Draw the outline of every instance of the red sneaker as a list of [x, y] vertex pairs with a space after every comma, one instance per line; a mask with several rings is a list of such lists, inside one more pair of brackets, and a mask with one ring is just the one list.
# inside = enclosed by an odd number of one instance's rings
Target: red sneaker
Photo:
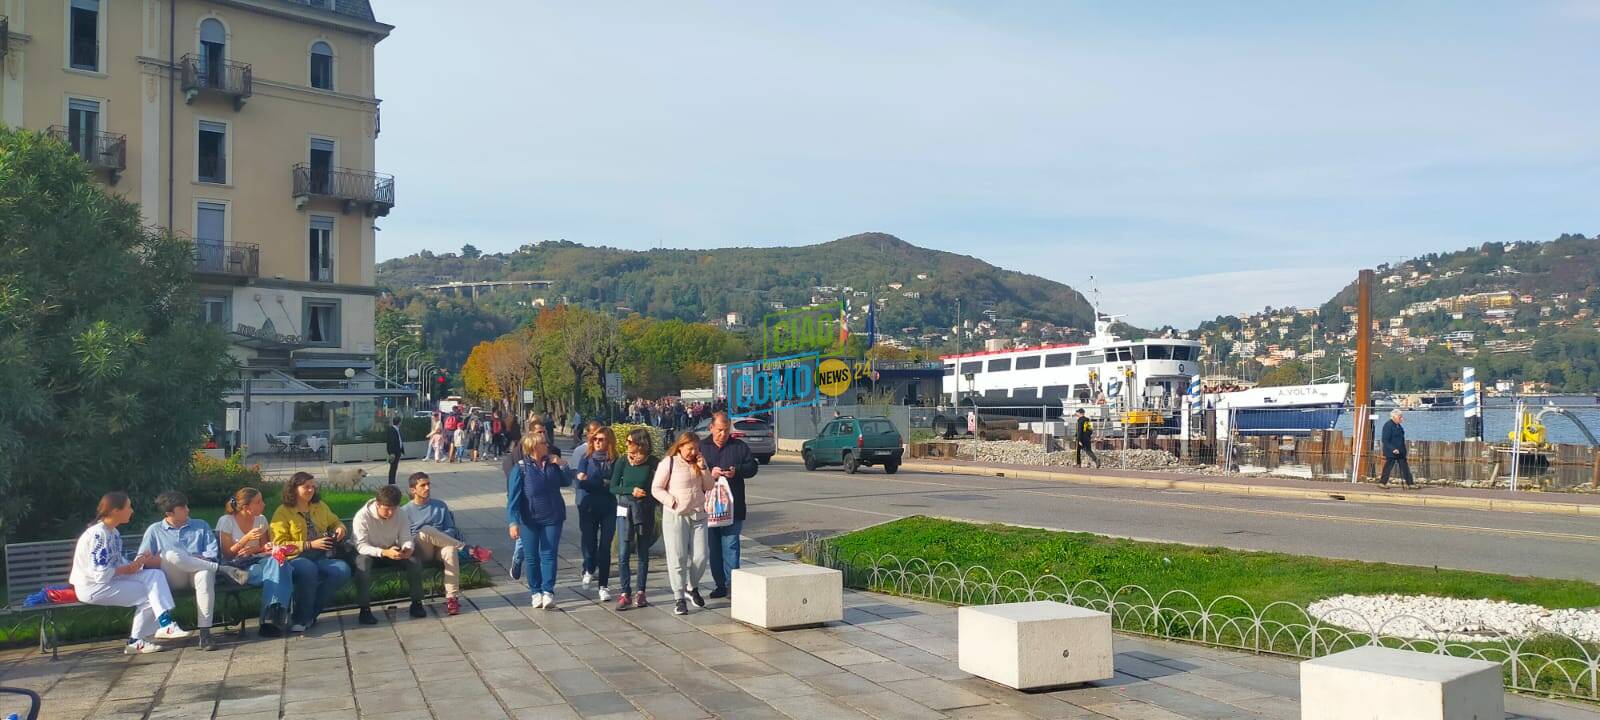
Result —
[[460, 610], [460, 606], [459, 599], [455, 597], [451, 597], [446, 599], [446, 614], [449, 616], [455, 616], [459, 614]]
[[650, 606], [643, 591], [640, 591], [634, 594], [634, 606], [640, 608]]
[[620, 593], [616, 607], [617, 612], [624, 611], [630, 609], [632, 606], [632, 600], [629, 593]]
[[470, 556], [480, 563], [487, 563], [492, 560], [493, 554], [491, 550], [482, 546], [474, 546], [469, 551]]

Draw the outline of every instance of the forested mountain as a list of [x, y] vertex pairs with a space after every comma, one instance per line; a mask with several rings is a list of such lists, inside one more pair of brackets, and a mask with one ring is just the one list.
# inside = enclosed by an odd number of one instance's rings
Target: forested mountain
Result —
[[423, 253], [378, 264], [378, 284], [398, 294], [421, 285], [462, 281], [507, 280], [548, 280], [554, 284], [546, 290], [502, 290], [481, 303], [496, 314], [509, 315], [537, 297], [611, 311], [621, 308], [655, 318], [694, 322], [725, 319], [728, 313], [738, 313], [742, 324], [756, 325], [778, 306], [793, 308], [846, 297], [859, 312], [876, 302], [879, 331], [887, 333], [947, 331], [956, 321], [956, 298], [961, 298], [965, 319], [1007, 319], [1083, 329], [1092, 327], [1092, 309], [1081, 294], [1066, 285], [1018, 272], [1000, 269], [972, 257], [920, 248], [886, 233], [864, 233], [821, 244], [801, 247], [627, 250], [556, 241], [525, 246], [511, 253], [482, 254], [467, 245], [460, 254]]
[[[1568, 234], [1546, 242], [1491, 243], [1459, 252], [1435, 253], [1376, 269], [1373, 293], [1375, 384], [1379, 389], [1409, 391], [1449, 387], [1464, 365], [1474, 366], [1482, 379], [1530, 384], [1527, 389], [1590, 393], [1600, 389], [1600, 335], [1595, 306], [1600, 305], [1600, 238]], [[1340, 366], [1335, 354], [1350, 355], [1354, 335], [1355, 283], [1350, 284], [1317, 309], [1270, 308], [1246, 318], [1228, 316], [1202, 324], [1198, 331], [1220, 371], [1230, 375], [1259, 373], [1268, 384], [1289, 384], [1328, 374]]]

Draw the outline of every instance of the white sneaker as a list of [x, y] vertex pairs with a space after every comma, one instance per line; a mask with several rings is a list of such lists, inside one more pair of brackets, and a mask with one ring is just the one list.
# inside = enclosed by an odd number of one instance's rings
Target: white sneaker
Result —
[[125, 655], [133, 655], [154, 653], [163, 651], [164, 647], [156, 643], [144, 640], [137, 640], [126, 645], [124, 651]]
[[598, 590], [598, 596], [599, 602], [604, 603], [609, 602], [612, 597], [611, 593], [607, 587], [602, 586]]
[[240, 586], [249, 586], [250, 572], [237, 567], [229, 565], [221, 565], [218, 570]]
[[542, 607], [546, 610], [553, 610], [557, 608], [557, 602], [553, 593], [544, 593], [545, 602]]
[[536, 609], [544, 608], [547, 602], [547, 595], [544, 593], [535, 593], [532, 597], [532, 607]]
[[191, 632], [182, 628], [175, 622], [172, 622], [167, 625], [162, 627], [155, 632], [152, 637], [157, 640], [178, 640], [185, 639], [191, 636]]
[[593, 582], [594, 578], [592, 574], [588, 572], [585, 572], [582, 577], [582, 587], [587, 590]]

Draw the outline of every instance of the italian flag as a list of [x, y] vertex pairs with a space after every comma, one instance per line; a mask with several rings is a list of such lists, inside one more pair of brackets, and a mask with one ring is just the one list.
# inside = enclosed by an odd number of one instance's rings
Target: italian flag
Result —
[[841, 309], [839, 317], [839, 333], [838, 344], [841, 348], [846, 344], [850, 334], [848, 327], [848, 303], [841, 305]]

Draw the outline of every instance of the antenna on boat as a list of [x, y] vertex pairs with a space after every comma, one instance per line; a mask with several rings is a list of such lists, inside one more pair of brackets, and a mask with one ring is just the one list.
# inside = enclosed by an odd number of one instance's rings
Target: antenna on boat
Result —
[[1095, 275], [1089, 275], [1090, 291], [1093, 298], [1092, 303], [1092, 308], [1094, 316], [1094, 340], [1112, 341], [1116, 339], [1111, 335], [1110, 328], [1115, 320], [1125, 316], [1121, 315], [1103, 315], [1099, 309], [1101, 301], [1101, 295]]

